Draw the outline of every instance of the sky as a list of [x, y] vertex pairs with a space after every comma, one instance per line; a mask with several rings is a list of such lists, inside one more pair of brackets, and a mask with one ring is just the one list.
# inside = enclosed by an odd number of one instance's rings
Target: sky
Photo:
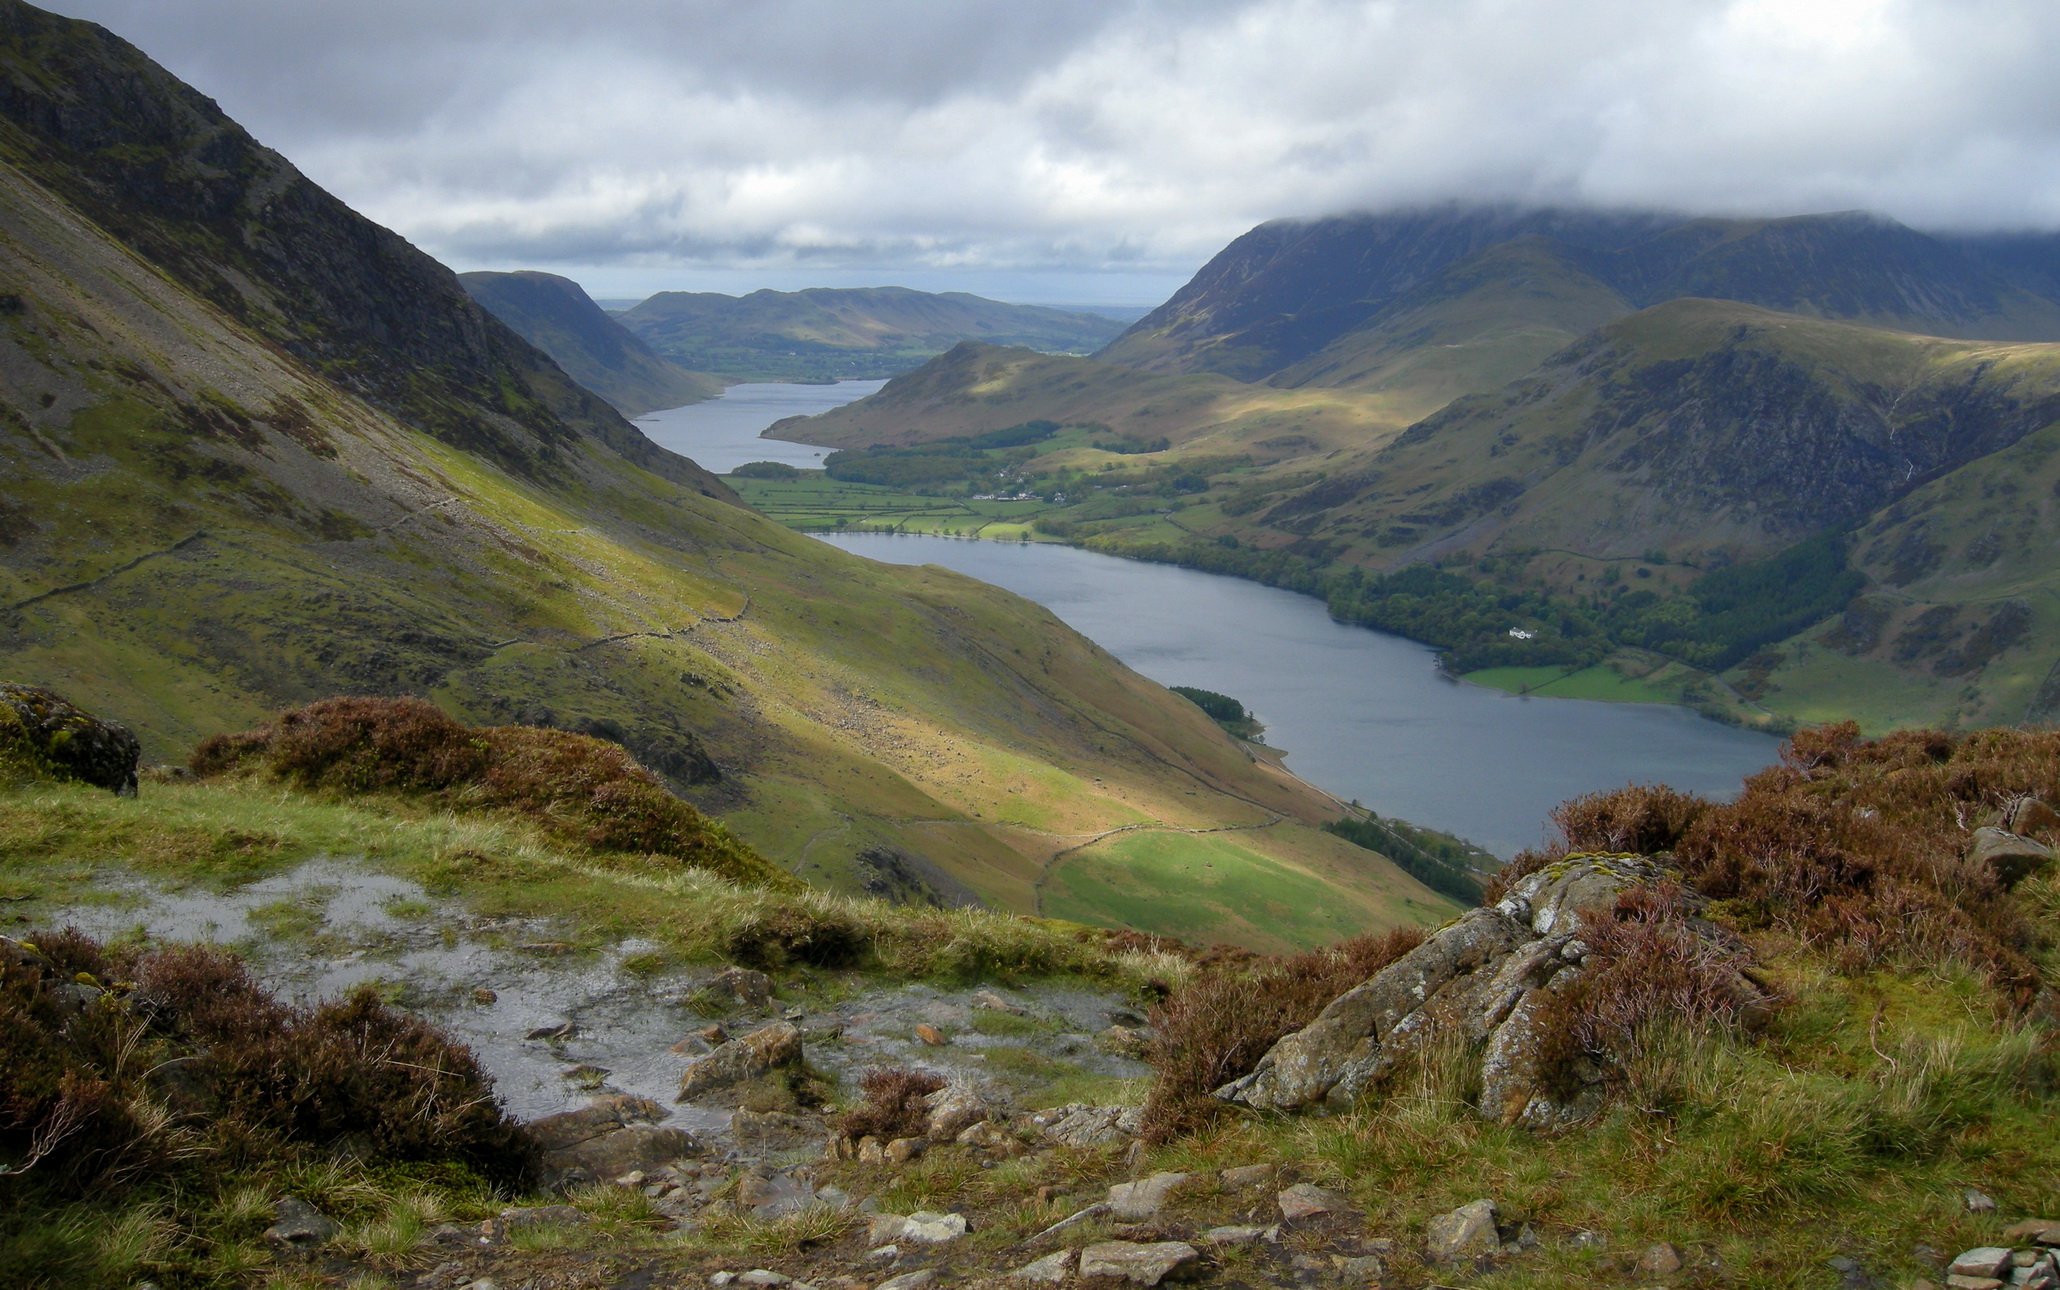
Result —
[[41, 0], [58, 11], [104, 23], [204, 92], [318, 182], [459, 270], [540, 268], [573, 276], [600, 298], [653, 292], [894, 284], [1046, 303], [1155, 304], [1237, 234], [1264, 220], [1460, 200], [1589, 205], [1752, 215], [1863, 208], [1933, 228], [2060, 228], [2060, 3], [2047, 0], [801, 0]]

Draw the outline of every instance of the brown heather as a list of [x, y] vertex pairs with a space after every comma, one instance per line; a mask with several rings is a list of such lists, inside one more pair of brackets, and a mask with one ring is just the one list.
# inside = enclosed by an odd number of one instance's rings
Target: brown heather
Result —
[[336, 697], [288, 711], [252, 731], [209, 738], [192, 754], [191, 769], [202, 777], [259, 769], [305, 788], [343, 795], [390, 793], [426, 799], [450, 809], [503, 811], [533, 821], [562, 840], [606, 855], [659, 857], [751, 885], [798, 890], [799, 884], [671, 792], [620, 747], [607, 741], [563, 731], [519, 726], [465, 727], [427, 701], [413, 698]]
[[922, 1099], [946, 1087], [946, 1080], [935, 1074], [898, 1067], [880, 1067], [864, 1071], [858, 1083], [863, 1100], [839, 1117], [837, 1127], [851, 1138], [876, 1137], [884, 1141], [922, 1135], [928, 1115]]
[[1780, 764], [1749, 778], [1736, 802], [1711, 803], [1658, 787], [1635, 787], [1574, 799], [1553, 814], [1565, 845], [1519, 856], [1502, 875], [1490, 900], [1511, 881], [1571, 851], [1671, 852], [1687, 883], [1712, 899], [1712, 917], [1738, 930], [1779, 929], [1843, 973], [1887, 966], [1928, 967], [1962, 964], [1983, 976], [2013, 1009], [2030, 1006], [2041, 987], [2032, 922], [1991, 873], [1963, 858], [1970, 831], [2009, 802], [2026, 796], [2060, 803], [2060, 732], [1992, 729], [1961, 735], [1915, 730], [1864, 741], [1853, 723], [1799, 732], [1783, 749]]

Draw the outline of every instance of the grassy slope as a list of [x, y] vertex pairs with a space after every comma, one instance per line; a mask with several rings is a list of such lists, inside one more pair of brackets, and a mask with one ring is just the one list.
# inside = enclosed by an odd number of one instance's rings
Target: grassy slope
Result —
[[[279, 705], [338, 691], [426, 690], [469, 720], [615, 720], [649, 750], [699, 742], [729, 774], [693, 794], [769, 855], [825, 886], [853, 884], [852, 855], [875, 842], [928, 853], [994, 900], [1016, 889], [1005, 874], [1099, 830], [1144, 819], [1184, 828], [1324, 815], [1327, 802], [1251, 759], [1186, 703], [1139, 678], [1030, 604], [940, 570], [900, 570], [846, 557], [739, 508], [656, 478], [595, 445], [581, 450], [573, 477], [529, 480], [393, 422], [247, 335], [16, 175], [5, 176], [6, 290], [27, 302], [8, 322], [4, 495], [12, 514], [36, 518], [15, 533], [0, 578], [13, 617], [4, 657], [9, 676], [51, 684], [136, 726], [155, 757], [176, 756], [202, 736], [251, 723]], [[1003, 822], [1010, 785], [962, 774], [969, 761], [1055, 773], [1045, 821]], [[213, 401], [254, 412], [252, 431], [196, 436], [184, 411]], [[290, 403], [306, 410], [325, 458], [261, 417]], [[1355, 882], [1370, 890], [1388, 881], [1377, 858]], [[1290, 861], [1308, 847], [1290, 840], [1276, 847]]]

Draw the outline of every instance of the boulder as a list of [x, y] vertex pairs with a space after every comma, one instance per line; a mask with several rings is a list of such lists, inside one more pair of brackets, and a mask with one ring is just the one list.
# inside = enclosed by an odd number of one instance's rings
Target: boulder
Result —
[[877, 1214], [868, 1219], [868, 1247], [876, 1247], [892, 1243], [941, 1244], [960, 1239], [971, 1229], [964, 1214], [920, 1211], [909, 1215]]
[[731, 965], [708, 981], [702, 988], [706, 994], [719, 997], [740, 1007], [758, 1011], [765, 1011], [771, 1009], [773, 998], [773, 984], [768, 974]]
[[1166, 1242], [1143, 1244], [1124, 1241], [1107, 1241], [1089, 1245], [1079, 1255], [1079, 1274], [1083, 1279], [1106, 1278], [1126, 1280], [1141, 1286], [1154, 1286], [1177, 1272], [1190, 1268], [1199, 1260], [1199, 1252], [1186, 1242]]
[[547, 1187], [561, 1188], [585, 1182], [610, 1180], [638, 1170], [650, 1170], [673, 1161], [702, 1154], [705, 1148], [692, 1134], [675, 1127], [658, 1127], [666, 1114], [663, 1108], [650, 1100], [626, 1094], [594, 1099], [588, 1106], [533, 1121], [528, 1127], [543, 1149], [542, 1176]]
[[2024, 878], [2049, 866], [2055, 854], [2052, 849], [2030, 838], [1996, 827], [1982, 827], [1975, 830], [1966, 849], [1967, 860], [1991, 871], [2005, 888], [2013, 887]]
[[1052, 1111], [1042, 1112], [1032, 1119], [1058, 1145], [1084, 1148], [1112, 1145], [1134, 1138], [1142, 1131], [1142, 1110], [1136, 1107], [1101, 1107], [1073, 1104]]
[[111, 790], [118, 796], [133, 797], [137, 792], [140, 742], [126, 727], [96, 717], [48, 689], [0, 681], [0, 771], [15, 762], [21, 769], [80, 781]]
[[1038, 1259], [1010, 1273], [1012, 1279], [1035, 1283], [1055, 1285], [1062, 1283], [1072, 1269], [1075, 1253], [1070, 1250], [1062, 1250]]
[[1162, 1172], [1143, 1180], [1114, 1185], [1109, 1189], [1107, 1201], [1111, 1215], [1121, 1222], [1136, 1222], [1159, 1215], [1171, 1192], [1189, 1178], [1188, 1173]]
[[989, 1118], [990, 1110], [986, 1100], [974, 1086], [960, 1081], [955, 1081], [923, 1098], [927, 1113], [924, 1136], [934, 1141], [948, 1141], [956, 1139], [962, 1131]]
[[340, 1225], [323, 1215], [307, 1202], [291, 1196], [282, 1196], [274, 1204], [275, 1223], [263, 1233], [264, 1240], [279, 1249], [303, 1252], [313, 1251], [335, 1239], [341, 1232]]
[[1298, 1184], [1278, 1192], [1277, 1205], [1283, 1220], [1290, 1223], [1298, 1222], [1326, 1214], [1349, 1211], [1351, 1207], [1348, 1199], [1334, 1192], [1308, 1184]]
[[781, 1073], [799, 1073], [802, 1056], [801, 1031], [790, 1023], [781, 1020], [724, 1043], [706, 1056], [691, 1062], [683, 1073], [677, 1100], [683, 1102], [706, 1098], [745, 1083]]
[[1483, 1198], [1431, 1219], [1426, 1226], [1426, 1249], [1432, 1262], [1460, 1262], [1498, 1253], [1501, 1247], [1497, 1225], [1498, 1209], [1494, 1201]]
[[[1578, 980], [1589, 948], [1576, 937], [1584, 913], [1608, 909], [1630, 889], [1677, 879], [1675, 872], [1654, 858], [1585, 854], [1567, 856], [1519, 880], [1494, 907], [1469, 911], [1367, 981], [1334, 999], [1309, 1025], [1277, 1042], [1249, 1074], [1216, 1090], [1216, 1097], [1260, 1110], [1293, 1110], [1320, 1105], [1343, 1108], [1367, 1093], [1403, 1058], [1442, 1036], [1482, 1051], [1482, 1115], [1496, 1122], [1545, 1129], [1564, 1127], [1592, 1115], [1601, 1105], [1604, 1071], [1579, 1065], [1570, 1073], [1541, 1070], [1541, 1019], [1554, 995]], [[1695, 918], [1689, 926], [1721, 956], [1742, 957], [1744, 951], [1712, 924]], [[1733, 983], [1743, 1006], [1764, 1006], [1769, 994], [1740, 971]], [[1575, 1075], [1571, 1092], [1559, 1074]]]
[[2035, 797], [2026, 796], [2012, 799], [1999, 814], [1996, 823], [2002, 828], [2012, 833], [2024, 836], [2050, 835], [2060, 830], [2060, 812]]

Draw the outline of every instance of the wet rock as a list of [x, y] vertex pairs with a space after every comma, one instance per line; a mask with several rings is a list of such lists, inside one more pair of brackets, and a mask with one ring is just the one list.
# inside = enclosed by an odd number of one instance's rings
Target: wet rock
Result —
[[1297, 1184], [1281, 1191], [1277, 1196], [1277, 1205], [1284, 1221], [1292, 1223], [1327, 1214], [1350, 1210], [1349, 1200], [1339, 1194], [1308, 1184]]
[[777, 1174], [769, 1178], [747, 1173], [739, 1179], [735, 1195], [736, 1206], [762, 1219], [772, 1219], [814, 1208], [821, 1204], [811, 1183], [786, 1174]]
[[639, 1170], [651, 1170], [670, 1162], [702, 1154], [705, 1147], [686, 1130], [656, 1125], [666, 1117], [664, 1109], [652, 1101], [630, 1095], [613, 1095], [596, 1099], [584, 1108], [538, 1119], [528, 1126], [543, 1149], [542, 1172], [546, 1187], [563, 1188], [580, 1183], [615, 1178]]
[[1109, 1190], [1107, 1200], [1109, 1211], [1118, 1221], [1133, 1222], [1153, 1217], [1159, 1214], [1173, 1190], [1189, 1179], [1188, 1173], [1161, 1172], [1146, 1179], [1112, 1186]]
[[282, 1196], [274, 1204], [275, 1223], [263, 1233], [265, 1242], [282, 1249], [305, 1252], [315, 1250], [333, 1240], [341, 1231], [340, 1225], [323, 1215], [307, 1202], [291, 1196]]
[[1083, 1279], [1107, 1278], [1125, 1280], [1141, 1286], [1155, 1286], [1170, 1276], [1196, 1265], [1200, 1254], [1194, 1247], [1183, 1242], [1166, 1242], [1142, 1244], [1125, 1241], [1109, 1241], [1091, 1244], [1080, 1252], [1079, 1271]]
[[141, 743], [126, 727], [96, 717], [52, 691], [38, 687], [0, 681], [0, 759], [16, 760], [63, 778], [77, 780], [113, 791], [117, 796], [136, 796]]
[[2049, 866], [2055, 854], [2052, 849], [2032, 839], [1996, 827], [1983, 827], [1975, 830], [1966, 850], [1967, 860], [1990, 870], [2005, 888], [2013, 887], [2024, 878]]
[[1263, 1185], [1271, 1181], [1275, 1173], [1275, 1167], [1265, 1163], [1224, 1169], [1218, 1175], [1224, 1187], [1235, 1190]]
[[542, 1041], [563, 1040], [571, 1037], [577, 1032], [575, 1023], [568, 1021], [546, 1026], [534, 1028], [525, 1033], [525, 1039], [529, 1041]]
[[1684, 1259], [1679, 1248], [1670, 1243], [1660, 1242], [1647, 1247], [1640, 1255], [1634, 1268], [1642, 1275], [1664, 1277], [1678, 1273], [1684, 1265]]
[[691, 1063], [682, 1074], [679, 1102], [700, 1100], [746, 1082], [760, 1080], [779, 1073], [799, 1073], [802, 1056], [801, 1032], [790, 1023], [779, 1021], [727, 1042], [706, 1056]]
[[[1554, 993], [1578, 978], [1587, 949], [1574, 935], [1583, 912], [1608, 908], [1624, 891], [1677, 877], [1656, 859], [1575, 854], [1520, 879], [1494, 908], [1474, 909], [1365, 982], [1333, 1000], [1310, 1025], [1280, 1040], [1248, 1075], [1217, 1090], [1217, 1097], [1257, 1109], [1290, 1110], [1321, 1103], [1344, 1107], [1364, 1094], [1402, 1058], [1442, 1035], [1481, 1045], [1483, 1092], [1479, 1110], [1489, 1120], [1543, 1129], [1561, 1128], [1600, 1109], [1604, 1071], [1575, 1069], [1577, 1090], [1568, 1097], [1541, 1067], [1540, 1019]], [[1713, 925], [1695, 919], [1692, 930], [1725, 956], [1741, 959], [1746, 951]], [[1766, 1001], [1766, 992], [1740, 971], [1733, 982], [1743, 1007]]]
[[1056, 1285], [1063, 1282], [1072, 1269], [1075, 1256], [1072, 1250], [1062, 1250], [1038, 1259], [1010, 1273], [1012, 1279], [1029, 1282]]
[[1497, 1227], [1498, 1209], [1494, 1201], [1483, 1198], [1431, 1219], [1426, 1226], [1426, 1246], [1429, 1257], [1436, 1262], [1459, 1262], [1497, 1253], [1501, 1244]]

